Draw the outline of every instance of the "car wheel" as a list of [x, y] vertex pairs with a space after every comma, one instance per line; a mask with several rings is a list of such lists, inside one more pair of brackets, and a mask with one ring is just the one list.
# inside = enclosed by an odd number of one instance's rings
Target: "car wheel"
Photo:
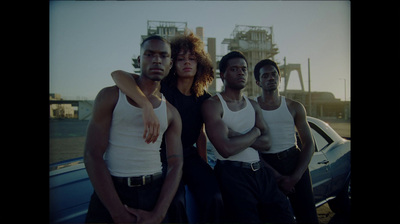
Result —
[[328, 202], [329, 206], [334, 213], [350, 213], [351, 201], [351, 179], [350, 179], [343, 189], [336, 197], [336, 198], [329, 201]]

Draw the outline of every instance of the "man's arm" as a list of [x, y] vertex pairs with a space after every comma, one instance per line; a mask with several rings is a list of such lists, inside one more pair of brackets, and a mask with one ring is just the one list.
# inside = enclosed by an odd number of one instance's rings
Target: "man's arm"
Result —
[[129, 73], [121, 70], [117, 70], [111, 73], [112, 78], [118, 87], [118, 88], [135, 102], [143, 109], [144, 131], [143, 137], [147, 143], [154, 143], [157, 139], [159, 134], [160, 124], [158, 119], [154, 112], [153, 106], [141, 89], [138, 86], [134, 78], [139, 76], [137, 74]]
[[175, 195], [179, 185], [181, 178], [182, 174], [183, 160], [183, 156], [181, 138], [181, 132], [182, 128], [181, 119], [178, 111], [172, 105], [167, 102], [168, 108], [168, 118], [169, 124], [168, 128], [165, 133], [166, 149], [166, 154], [167, 158], [168, 166], [167, 174], [165, 179], [157, 202], [154, 209], [150, 212], [142, 210], [130, 208], [127, 208], [128, 211], [137, 216], [137, 223], [161, 223], [165, 216], [172, 200]]
[[108, 169], [103, 159], [103, 155], [105, 152], [108, 145], [110, 126], [111, 128], [112, 114], [118, 98], [118, 90], [115, 86], [102, 89], [97, 96], [95, 100], [92, 117], [87, 129], [87, 134], [84, 152], [84, 161], [88, 175], [95, 191], [104, 205], [110, 213], [115, 222], [131, 222], [137, 219], [133, 216], [125, 211], [124, 207], [117, 194]]
[[308, 167], [312, 157], [315, 150], [314, 143], [309, 125], [306, 118], [306, 110], [302, 104], [295, 101], [291, 101], [288, 105], [294, 112], [294, 121], [302, 143], [302, 147], [296, 167], [293, 173], [289, 176], [283, 176], [280, 180], [279, 185], [283, 188], [284, 192], [289, 192], [300, 179]]
[[[249, 99], [255, 111], [256, 120], [255, 125], [255, 127], [259, 128], [261, 133], [261, 134], [256, 140], [250, 147], [251, 147], [261, 152], [263, 151], [267, 151], [269, 150], [271, 145], [269, 140], [270, 138], [269, 133], [269, 129], [263, 117], [259, 104], [253, 100]], [[229, 137], [238, 136], [243, 135], [230, 129], [229, 130]]]
[[199, 136], [196, 142], [197, 149], [200, 156], [204, 161], [208, 162], [207, 155], [207, 138], [205, 133], [204, 124], [203, 124], [201, 129], [200, 132]]
[[208, 137], [216, 149], [222, 157], [227, 158], [238, 153], [251, 146], [257, 139], [261, 133], [259, 128], [253, 127], [250, 131], [245, 134], [236, 136], [229, 136], [229, 129], [222, 119], [222, 107], [220, 101], [213, 97], [208, 99], [203, 103], [202, 108], [202, 112], [205, 123], [206, 131]]
[[300, 103], [293, 101], [294, 106], [296, 113], [294, 119], [296, 127], [300, 137], [302, 143], [302, 147], [298, 162], [295, 171], [292, 175], [298, 181], [301, 177], [307, 168], [311, 160], [315, 150], [314, 143], [311, 132], [311, 130], [306, 118], [306, 111], [303, 105]]
[[259, 151], [268, 151], [271, 147], [269, 130], [268, 126], [265, 121], [262, 114], [261, 108], [257, 102], [253, 100], [249, 99], [252, 104], [256, 114], [256, 122], [255, 126], [260, 129], [261, 133], [261, 134], [257, 139], [251, 146], [253, 148]]

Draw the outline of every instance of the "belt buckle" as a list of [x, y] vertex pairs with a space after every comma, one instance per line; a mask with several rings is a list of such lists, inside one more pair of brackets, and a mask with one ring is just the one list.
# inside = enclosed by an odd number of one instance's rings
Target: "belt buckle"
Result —
[[146, 176], [143, 175], [142, 178], [142, 183], [140, 184], [132, 184], [131, 181], [131, 177], [128, 177], [127, 181], [128, 179], [128, 186], [131, 187], [137, 187], [145, 185], [146, 181], [145, 182]]
[[253, 164], [255, 164], [259, 162], [255, 162], [250, 164], [251, 166], [252, 171], [254, 171], [254, 172], [260, 169], [261, 168], [257, 168], [257, 169], [253, 167]]

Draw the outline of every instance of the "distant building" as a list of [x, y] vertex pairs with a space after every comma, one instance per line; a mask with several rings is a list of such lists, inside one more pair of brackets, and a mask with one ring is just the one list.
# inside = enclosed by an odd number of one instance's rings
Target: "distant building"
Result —
[[94, 103], [94, 100], [66, 100], [62, 99], [60, 94], [50, 93], [49, 103], [50, 109], [49, 117], [53, 119], [60, 118], [70, 118], [82, 120], [90, 120], [92, 116], [92, 112]]
[[306, 107], [307, 115], [310, 116], [327, 119], [342, 119], [349, 120], [351, 119], [350, 102], [348, 101], [342, 101], [339, 99], [335, 98], [334, 94], [330, 92], [311, 92], [311, 108], [308, 107], [308, 92], [300, 90], [286, 90], [286, 94], [282, 91], [280, 93], [288, 98], [298, 101]]
[[[50, 102], [50, 108], [49, 117], [52, 118], [77, 118], [78, 114], [77, 113], [77, 108], [72, 106], [72, 104], [51, 104]], [[52, 101], [62, 101], [61, 95], [60, 94], [50, 93], [49, 96], [49, 100]]]
[[170, 40], [177, 35], [185, 33], [184, 32], [186, 28], [187, 30], [187, 22], [183, 22], [163, 21], [158, 21], [148, 20], [147, 23], [147, 33], [148, 34], [140, 36], [142, 37], [141, 41], [152, 35], [158, 35]]

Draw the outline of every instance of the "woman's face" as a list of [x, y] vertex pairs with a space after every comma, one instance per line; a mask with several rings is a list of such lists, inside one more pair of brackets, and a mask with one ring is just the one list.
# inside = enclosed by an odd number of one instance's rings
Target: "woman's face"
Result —
[[197, 60], [195, 56], [195, 55], [188, 51], [185, 54], [183, 50], [182, 50], [178, 53], [177, 60], [175, 63], [175, 68], [177, 75], [181, 78], [185, 78], [194, 77], [197, 71]]

